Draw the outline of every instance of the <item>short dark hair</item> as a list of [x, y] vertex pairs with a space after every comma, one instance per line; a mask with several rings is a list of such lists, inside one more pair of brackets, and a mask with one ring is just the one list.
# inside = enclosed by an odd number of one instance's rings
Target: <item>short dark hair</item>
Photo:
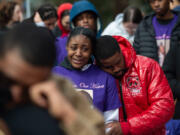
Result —
[[50, 4], [43, 4], [45, 5], [41, 5], [37, 10], [37, 11], [39, 14], [42, 20], [44, 21], [51, 18], [58, 18], [57, 13], [57, 12], [54, 6]]
[[123, 22], [130, 22], [134, 23], [139, 24], [143, 18], [142, 12], [141, 12], [139, 8], [131, 6], [127, 8], [126, 8], [123, 13], [124, 13], [123, 20]]
[[92, 47], [93, 49], [94, 47], [94, 46], [96, 43], [96, 35], [94, 31], [88, 28], [79, 27], [75, 27], [70, 33], [70, 34], [67, 41], [67, 46], [69, 42], [72, 37], [79, 35], [83, 35], [90, 39]]
[[104, 35], [97, 39], [97, 42], [95, 46], [94, 47], [94, 52], [95, 60], [96, 58], [97, 62], [100, 62], [100, 60], [103, 60], [113, 56], [116, 52], [121, 52], [119, 45], [115, 38], [112, 38], [114, 37], [108, 35]]
[[55, 43], [55, 39], [51, 31], [46, 28], [42, 27], [38, 27], [33, 24], [29, 23], [21, 23], [23, 24], [19, 24], [12, 29], [7, 32], [4, 36], [1, 43], [0, 48], [0, 56], [1, 58], [5, 56], [7, 52], [8, 52], [11, 50], [16, 49], [19, 51], [22, 58], [29, 63], [35, 66], [43, 66], [52, 67], [55, 63], [56, 55], [56, 51], [54, 43]]

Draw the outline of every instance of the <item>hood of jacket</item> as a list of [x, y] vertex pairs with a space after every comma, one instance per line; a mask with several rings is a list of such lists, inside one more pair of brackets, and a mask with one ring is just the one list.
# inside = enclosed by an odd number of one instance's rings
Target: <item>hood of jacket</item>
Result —
[[61, 37], [62, 36], [67, 36], [69, 32], [70, 31], [65, 30], [62, 25], [61, 21], [61, 17], [62, 13], [66, 10], [71, 10], [72, 6], [72, 4], [70, 3], [65, 3], [61, 4], [58, 8], [57, 15], [58, 13], [58, 26], [62, 33]]
[[119, 13], [118, 16], [117, 14], [114, 21], [119, 24], [120, 23], [122, 23], [124, 14], [123, 13]]
[[136, 59], [136, 53], [134, 49], [128, 40], [123, 37], [119, 36], [113, 36], [117, 41], [119, 45], [119, 46], [121, 49], [121, 51], [124, 57], [126, 68], [131, 68], [129, 67], [133, 66], [134, 63]]
[[93, 4], [86, 0], [81, 0], [79, 1], [78, 1], [74, 3], [72, 8], [70, 12], [70, 23], [72, 28], [73, 28], [75, 27], [73, 23], [73, 21], [76, 17], [82, 13], [87, 11], [91, 11], [97, 15], [97, 37], [99, 37], [102, 31], [102, 26], [99, 14], [97, 10], [96, 9]]

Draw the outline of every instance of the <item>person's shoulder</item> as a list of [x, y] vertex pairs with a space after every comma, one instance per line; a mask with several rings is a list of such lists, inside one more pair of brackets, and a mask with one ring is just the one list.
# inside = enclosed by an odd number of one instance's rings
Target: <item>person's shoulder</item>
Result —
[[138, 66], [142, 69], [145, 69], [150, 68], [150, 70], [153, 66], [158, 65], [159, 66], [158, 62], [151, 58], [144, 56], [138, 55], [137, 54], [135, 63], [139, 65]]
[[33, 19], [32, 18], [28, 18], [22, 21], [24, 22], [21, 23], [34, 23]]
[[61, 43], [66, 42], [68, 38], [68, 36], [58, 36], [60, 37], [56, 37], [56, 42], [60, 42]]
[[118, 25], [116, 21], [111, 21], [113, 22], [110, 22], [104, 30], [101, 35], [113, 35], [113, 34], [116, 29], [117, 27], [118, 29]]
[[122, 13], [120, 13], [116, 15], [115, 20], [115, 21], [120, 22], [124, 21], [123, 20], [123, 18], [124, 14]]
[[147, 15], [142, 19], [142, 20], [140, 24], [147, 23], [152, 23], [152, 20], [155, 15], [155, 13], [151, 13]]
[[68, 71], [68, 70], [60, 65], [58, 66], [53, 67], [52, 71], [54, 72], [52, 73], [60, 73], [60, 74], [66, 71]]
[[97, 75], [95, 76], [100, 75], [102, 75], [100, 76], [104, 78], [102, 79], [113, 78], [114, 78], [112, 75], [106, 72], [101, 69], [100, 68], [99, 66], [95, 65], [93, 65], [92, 68], [93, 70], [91, 71], [95, 71], [97, 72], [93, 72]]

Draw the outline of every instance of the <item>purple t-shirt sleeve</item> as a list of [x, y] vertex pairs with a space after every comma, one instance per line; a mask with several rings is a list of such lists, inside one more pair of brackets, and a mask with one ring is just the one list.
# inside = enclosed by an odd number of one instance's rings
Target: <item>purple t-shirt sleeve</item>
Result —
[[120, 99], [118, 95], [118, 90], [115, 80], [112, 76], [109, 75], [107, 81], [106, 98], [105, 110], [103, 111], [113, 110], [122, 106], [121, 105]]
[[67, 39], [69, 37], [59, 37], [61, 38], [57, 38], [55, 43], [56, 49], [56, 54], [57, 56], [56, 60], [56, 64], [59, 65], [64, 59], [67, 55], [66, 47]]

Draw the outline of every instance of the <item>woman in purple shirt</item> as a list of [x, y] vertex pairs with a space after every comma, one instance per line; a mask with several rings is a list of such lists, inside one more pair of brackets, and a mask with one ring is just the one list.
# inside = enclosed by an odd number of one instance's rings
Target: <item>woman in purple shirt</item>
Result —
[[53, 72], [66, 78], [67, 78], [73, 82], [76, 89], [86, 96], [88, 100], [92, 102], [95, 107], [104, 114], [105, 122], [108, 123], [119, 120], [119, 108], [121, 105], [118, 94], [118, 91], [116, 86], [115, 79], [109, 74], [103, 71], [93, 64], [91, 58], [93, 51], [93, 45], [96, 44], [96, 36], [93, 31], [87, 28], [77, 27], [73, 30], [72, 30], [67, 41], [67, 45], [66, 47], [68, 55], [67, 56], [62, 63], [58, 66], [54, 67]]

